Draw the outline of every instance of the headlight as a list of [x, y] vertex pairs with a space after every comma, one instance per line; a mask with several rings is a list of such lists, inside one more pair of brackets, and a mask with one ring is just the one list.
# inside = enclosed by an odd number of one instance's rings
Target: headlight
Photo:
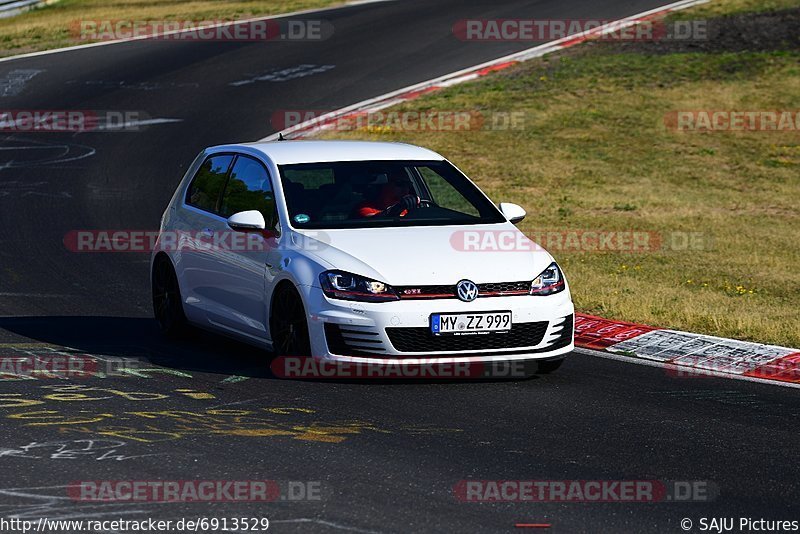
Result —
[[379, 302], [395, 300], [399, 300], [399, 297], [392, 287], [387, 284], [357, 275], [341, 271], [326, 271], [320, 275], [320, 281], [324, 294], [330, 298], [371, 302]]
[[557, 264], [554, 262], [549, 266], [531, 283], [530, 294], [543, 296], [558, 293], [565, 289], [565, 282], [563, 274]]

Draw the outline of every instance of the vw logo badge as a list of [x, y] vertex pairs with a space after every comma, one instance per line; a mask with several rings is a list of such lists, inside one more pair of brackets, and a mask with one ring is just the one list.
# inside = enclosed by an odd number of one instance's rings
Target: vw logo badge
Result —
[[477, 285], [473, 282], [469, 280], [463, 280], [458, 283], [456, 287], [457, 295], [459, 299], [465, 302], [470, 302], [476, 299], [478, 296], [479, 291]]

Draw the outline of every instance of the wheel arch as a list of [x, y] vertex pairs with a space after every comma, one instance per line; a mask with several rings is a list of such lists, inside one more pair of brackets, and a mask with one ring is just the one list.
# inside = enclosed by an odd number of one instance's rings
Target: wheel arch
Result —
[[310, 334], [308, 310], [308, 305], [302, 290], [291, 277], [285, 277], [275, 282], [274, 287], [269, 298], [266, 325], [269, 342], [274, 351], [276, 341], [273, 332], [273, 313], [275, 309], [277, 297], [284, 291], [290, 291], [298, 301], [302, 310], [305, 319], [306, 335]]
[[153, 257], [150, 266], [150, 280], [152, 286], [156, 266], [163, 261], [168, 261], [174, 272], [176, 272], [174, 264], [171, 259], [167, 253], [163, 251], [158, 251]]
[[299, 299], [307, 315], [307, 305], [296, 283], [291, 279], [287, 277], [276, 282], [273, 290], [271, 293], [268, 310], [267, 318], [267, 322], [270, 323], [272, 318], [276, 297], [280, 292], [288, 289], [294, 292]]

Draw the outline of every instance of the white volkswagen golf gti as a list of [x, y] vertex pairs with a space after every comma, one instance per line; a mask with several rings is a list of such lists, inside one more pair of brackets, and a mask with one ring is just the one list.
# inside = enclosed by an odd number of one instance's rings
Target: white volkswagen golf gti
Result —
[[515, 226], [526, 214], [521, 207], [508, 203], [495, 204], [471, 181], [442, 155], [408, 144], [335, 141], [280, 141], [212, 147], [202, 152], [191, 165], [163, 215], [151, 265], [154, 313], [162, 331], [173, 334], [188, 323], [253, 343], [281, 355], [299, 355], [339, 361], [417, 364], [437, 362], [532, 360], [542, 374], [555, 370], [573, 348], [574, 310], [567, 281], [551, 255], [527, 239]]

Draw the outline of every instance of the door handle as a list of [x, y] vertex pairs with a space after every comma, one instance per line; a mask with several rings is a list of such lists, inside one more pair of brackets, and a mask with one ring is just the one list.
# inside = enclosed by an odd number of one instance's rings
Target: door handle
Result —
[[209, 237], [213, 236], [213, 232], [211, 228], [203, 228], [202, 231], [203, 235]]

